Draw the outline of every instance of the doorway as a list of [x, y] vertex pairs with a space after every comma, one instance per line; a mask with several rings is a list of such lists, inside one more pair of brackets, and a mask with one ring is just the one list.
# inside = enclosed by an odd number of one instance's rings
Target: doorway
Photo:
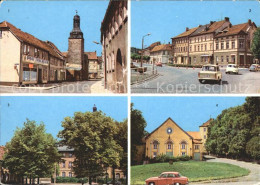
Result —
[[38, 83], [42, 83], [42, 69], [38, 68]]

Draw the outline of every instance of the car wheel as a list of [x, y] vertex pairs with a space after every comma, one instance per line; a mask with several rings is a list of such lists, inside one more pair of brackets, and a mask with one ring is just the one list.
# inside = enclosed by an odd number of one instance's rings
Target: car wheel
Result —
[[199, 80], [199, 82], [203, 84], [205, 81], [206, 80]]
[[150, 182], [149, 185], [155, 185], [155, 183], [154, 182]]
[[218, 84], [221, 85], [222, 85], [222, 81], [223, 80], [219, 79]]
[[182, 185], [179, 183], [175, 183], [175, 185]]
[[227, 74], [228, 74], [228, 72], [224, 72]]

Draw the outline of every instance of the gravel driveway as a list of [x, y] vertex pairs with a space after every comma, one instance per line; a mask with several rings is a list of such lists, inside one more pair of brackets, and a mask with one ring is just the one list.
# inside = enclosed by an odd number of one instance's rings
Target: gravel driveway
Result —
[[235, 178], [219, 180], [214, 180], [210, 182], [201, 183], [203, 182], [197, 183], [191, 183], [189, 184], [200, 185], [216, 185], [220, 184], [237, 185], [260, 185], [260, 165], [247, 162], [239, 161], [230, 159], [222, 158], [214, 158], [216, 159], [211, 159], [207, 161], [210, 162], [219, 162], [231, 164], [239, 166], [243, 168], [249, 169], [251, 171], [249, 175], [247, 176]]

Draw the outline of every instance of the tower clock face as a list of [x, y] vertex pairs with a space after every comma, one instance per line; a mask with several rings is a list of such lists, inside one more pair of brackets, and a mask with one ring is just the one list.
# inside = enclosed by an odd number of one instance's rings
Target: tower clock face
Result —
[[171, 134], [173, 130], [172, 129], [171, 127], [168, 127], [166, 131], [167, 131], [167, 134]]

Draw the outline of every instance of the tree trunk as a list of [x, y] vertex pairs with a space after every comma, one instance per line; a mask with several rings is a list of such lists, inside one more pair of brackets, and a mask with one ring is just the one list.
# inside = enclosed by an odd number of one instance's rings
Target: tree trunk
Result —
[[89, 179], [89, 185], [92, 185], [92, 180], [90, 176]]
[[113, 165], [112, 169], [113, 181], [113, 185], [115, 185], [115, 167]]
[[32, 181], [31, 176], [30, 174], [30, 179], [29, 184], [33, 183], [32, 182], [31, 179]]
[[38, 176], [37, 180], [37, 184], [39, 184], [39, 180], [40, 181]]

